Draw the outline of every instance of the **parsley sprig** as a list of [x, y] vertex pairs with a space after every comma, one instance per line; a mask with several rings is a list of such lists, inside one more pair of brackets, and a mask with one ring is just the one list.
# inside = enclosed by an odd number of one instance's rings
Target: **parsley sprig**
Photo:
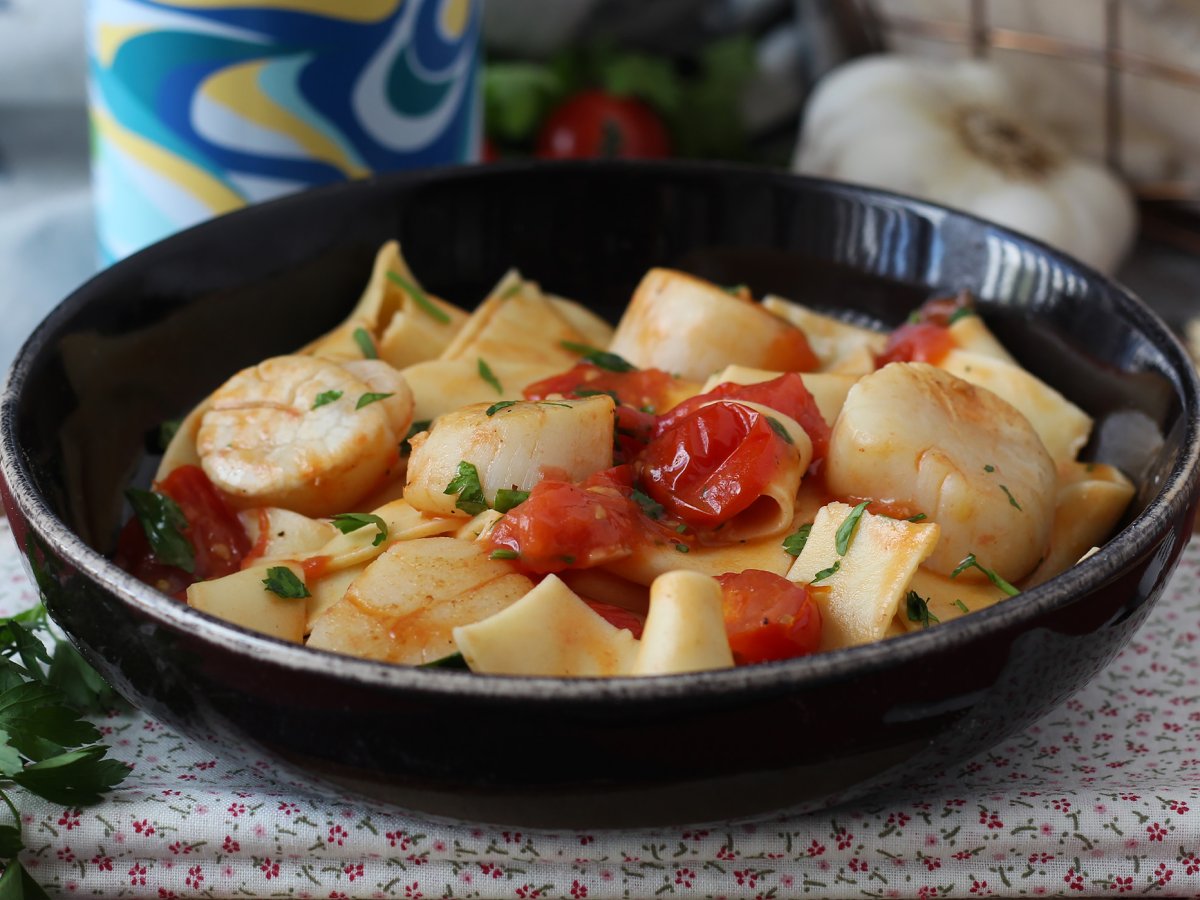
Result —
[[986, 568], [977, 561], [974, 553], [969, 553], [951, 573], [950, 578], [954, 579], [969, 568], [975, 568], [982, 572], [993, 585], [1008, 595], [1013, 596], [1018, 594], [1019, 590], [993, 570]]
[[162, 564], [176, 567], [191, 574], [195, 569], [195, 551], [186, 533], [189, 524], [180, 507], [174, 500], [162, 493], [135, 488], [128, 488], [125, 494], [144, 532], [155, 559]]
[[476, 466], [464, 460], [458, 464], [456, 476], [450, 480], [443, 493], [448, 495], [457, 494], [458, 498], [454, 506], [473, 516], [483, 512], [488, 507]]
[[585, 344], [564, 340], [559, 344], [570, 352], [578, 354], [584, 362], [591, 363], [599, 368], [618, 373], [637, 371], [637, 367], [618, 355]]

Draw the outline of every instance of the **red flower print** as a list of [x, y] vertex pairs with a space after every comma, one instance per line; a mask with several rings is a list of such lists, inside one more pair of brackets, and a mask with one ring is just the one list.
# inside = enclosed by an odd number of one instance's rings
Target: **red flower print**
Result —
[[1189, 808], [1186, 802], [1172, 799], [1166, 802], [1168, 807], [1174, 813], [1182, 815], [1189, 812]]
[[100, 871], [113, 871], [113, 858], [106, 856], [96, 855], [91, 860], [92, 864], [97, 866]]
[[688, 840], [699, 841], [708, 836], [710, 832], [707, 830], [697, 830], [695, 831], [687, 830], [682, 832], [681, 837], [684, 840]]
[[517, 888], [515, 894], [522, 900], [537, 900], [541, 894], [540, 890], [529, 884], [525, 884]]
[[269, 880], [280, 876], [280, 864], [271, 860], [268, 856], [263, 861], [258, 868], [264, 873], [265, 879]]
[[397, 847], [402, 851], [408, 849], [411, 843], [410, 839], [406, 832], [402, 831], [386, 832], [385, 837], [388, 841], [390, 846]]
[[855, 836], [851, 833], [849, 833], [845, 827], [840, 827], [830, 835], [830, 839], [837, 841], [838, 849], [845, 849], [851, 846]]
[[[738, 855], [736, 850], [727, 845], [724, 845], [718, 850], [716, 855], [718, 859], [727, 861], [735, 859]], [[628, 862], [637, 861], [632, 859], [625, 860]]]
[[1065, 812], [1063, 813], [1069, 812], [1071, 808], [1071, 802], [1064, 798], [1062, 799], [1057, 799], [1053, 801], [1053, 808], [1058, 811]]
[[147, 882], [146, 877], [149, 868], [136, 862], [129, 870], [127, 874], [130, 876], [130, 881], [131, 885], [146, 885]]
[[861, 860], [857, 857], [854, 857], [849, 860], [849, 868], [855, 872], [866, 872], [868, 869], [868, 865], [865, 860]]
[[1120, 799], [1125, 801], [1134, 802], [1139, 800], [1140, 796], [1136, 794], [1122, 792], [1119, 795]]
[[1171, 879], [1173, 875], [1173, 870], [1167, 868], [1166, 863], [1159, 863], [1154, 873], [1155, 882], [1160, 886], [1165, 886]]
[[82, 810], [78, 809], [64, 809], [57, 821], [58, 825], [64, 827], [68, 832], [81, 825], [81, 820]]
[[972, 854], [970, 851], [959, 851], [953, 854], [953, 858], [957, 860], [965, 860], [971, 858]]
[[178, 894], [163, 887], [158, 887], [158, 895], [161, 900], [176, 900]]
[[240, 851], [240, 843], [233, 839], [231, 835], [225, 835], [223, 843], [223, 849], [225, 853], [236, 853]]
[[405, 897], [411, 900], [419, 900], [424, 896], [419, 889], [419, 883], [414, 881], [411, 885], [405, 885]]
[[151, 825], [147, 819], [144, 819], [133, 823], [133, 828], [136, 833], [148, 836], [155, 834], [155, 829], [153, 825]]
[[588, 890], [586, 886], [582, 884], [577, 880], [573, 880], [570, 892], [571, 896], [577, 900], [588, 897]]
[[1004, 824], [996, 813], [990, 813], [986, 810], [981, 810], [979, 820], [979, 824], [986, 825], [989, 830], [1003, 828]]
[[1162, 842], [1167, 834], [1167, 830], [1156, 822], [1146, 827], [1147, 836], [1149, 840], [1154, 841]]
[[334, 890], [329, 895], [329, 900], [348, 900], [348, 896], [346, 893]]
[[1044, 852], [1036, 853], [1030, 855], [1028, 859], [1029, 864], [1032, 865], [1048, 863], [1054, 859], [1054, 855]]
[[928, 871], [933, 871], [941, 867], [941, 862], [940, 858], [932, 857], [926, 857], [922, 860]]
[[903, 812], [892, 812], [888, 817], [886, 821], [886, 825], [894, 825], [902, 829], [910, 820], [912, 818]]
[[501, 867], [497, 865], [489, 863], [479, 863], [482, 875], [489, 875], [495, 879], [501, 878], [503, 875], [503, 871]]
[[988, 888], [988, 884], [987, 880], [981, 881], [973, 878], [970, 893], [982, 896], [994, 893]]
[[277, 809], [285, 815], [290, 816], [300, 811], [299, 805], [293, 802], [281, 802]]
[[1084, 890], [1084, 885], [1083, 876], [1075, 871], [1073, 868], [1069, 868], [1063, 880], [1067, 883], [1070, 889], [1080, 891]]
[[361, 864], [348, 864], [343, 867], [343, 871], [348, 877], [349, 881], [353, 882], [355, 880], [364, 876], [364, 865], [360, 863]]
[[428, 862], [428, 858], [424, 855], [409, 854], [406, 858], [406, 861], [417, 866], [425, 864]]
[[68, 863], [75, 861], [75, 856], [70, 847], [63, 847], [57, 851], [57, 856], [59, 860]]
[[928, 885], [924, 885], [918, 891], [918, 900], [931, 900], [937, 896], [937, 888]]
[[247, 811], [245, 804], [234, 802], [228, 807], [227, 812], [233, 817], [238, 817]]
[[523, 836], [521, 832], [514, 832], [504, 831], [502, 833], [505, 843], [520, 843]]
[[209, 760], [196, 763], [195, 768], [203, 771], [215, 768], [217, 764], [216, 760]]
[[579, 836], [579, 844], [585, 846], [590, 844], [595, 841], [595, 836], [588, 834], [584, 834]]
[[675, 879], [675, 884], [680, 885], [686, 888], [691, 888], [696, 875], [695, 871], [689, 868], [685, 868], [681, 867], [676, 870]]
[[1132, 876], [1118, 876], [1114, 878], [1110, 888], [1116, 890], [1120, 893], [1133, 890], [1133, 881]]
[[1186, 874], [1191, 875], [1200, 872], [1200, 860], [1193, 851], [1179, 857], [1178, 860], [1185, 868]]
[[348, 832], [342, 825], [336, 824], [330, 828], [327, 839], [327, 843], [339, 846], [344, 846], [345, 837], [348, 837]]
[[189, 887], [199, 889], [205, 878], [201, 866], [197, 865], [189, 868], [185, 880], [185, 884]]
[[816, 839], [813, 839], [810, 844], [806, 852], [809, 857], [813, 857], [823, 855], [826, 850], [825, 846], [817, 841]]

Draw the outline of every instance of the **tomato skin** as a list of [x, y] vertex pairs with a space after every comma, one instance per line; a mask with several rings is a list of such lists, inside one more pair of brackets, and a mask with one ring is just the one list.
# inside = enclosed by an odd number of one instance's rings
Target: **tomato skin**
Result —
[[723, 592], [723, 612], [731, 649], [736, 663], [742, 665], [792, 658], [812, 653], [819, 649], [821, 634], [821, 618], [819, 609], [806, 588], [774, 573], [762, 570], [749, 569], [738, 573], [728, 573], [717, 577]]
[[931, 322], [905, 323], [891, 333], [883, 351], [876, 359], [876, 367], [881, 368], [891, 362], [923, 362], [936, 364], [958, 345], [946, 327]]
[[587, 90], [570, 97], [550, 113], [539, 133], [536, 146], [536, 156], [547, 159], [621, 158], [630, 159], [667, 158], [671, 153], [670, 139], [661, 119], [648, 104], [634, 98], [617, 96], [601, 90]]
[[640, 533], [638, 522], [639, 510], [628, 496], [632, 489], [632, 473], [619, 468], [594, 475], [580, 484], [545, 479], [531, 490], [529, 498], [498, 520], [488, 539], [491, 548], [515, 551], [521, 568], [536, 573], [549, 573], [571, 568], [584, 568], [619, 559], [631, 553]]
[[616, 628], [630, 630], [635, 639], [641, 639], [644, 626], [644, 617], [622, 607], [600, 601], [582, 598], [589, 607]]
[[237, 515], [201, 469], [194, 465], [185, 465], [175, 469], [155, 488], [178, 504], [189, 524], [185, 534], [193, 545], [196, 563], [195, 572], [196, 580], [206, 580], [223, 576], [238, 571], [242, 560], [251, 551], [251, 543]]
[[740, 403], [719, 400], [693, 412], [648, 445], [640, 460], [640, 479], [647, 493], [672, 515], [694, 528], [713, 528], [731, 519], [749, 507], [762, 493], [782, 462], [796, 451], [777, 434], [763, 414]]
[[964, 291], [953, 297], [943, 297], [933, 298], [924, 302], [916, 312], [916, 321], [924, 323], [929, 323], [948, 327], [955, 316], [965, 310], [973, 312], [973, 301], [971, 296], [968, 292]]
[[193, 575], [179, 568], [159, 563], [152, 553], [143, 528], [137, 518], [133, 516], [124, 526], [119, 535], [114, 560], [116, 565], [140, 581], [180, 600], [186, 600], [186, 588], [197, 580]]
[[655, 436], [663, 434], [705, 404], [717, 399], [729, 399], [757, 403], [776, 410], [797, 422], [806, 432], [812, 441], [814, 462], [825, 457], [831, 432], [830, 426], [823, 418], [812, 395], [805, 386], [800, 375], [791, 372], [769, 381], [747, 385], [725, 383], [704, 394], [689, 398], [658, 418], [655, 428]]

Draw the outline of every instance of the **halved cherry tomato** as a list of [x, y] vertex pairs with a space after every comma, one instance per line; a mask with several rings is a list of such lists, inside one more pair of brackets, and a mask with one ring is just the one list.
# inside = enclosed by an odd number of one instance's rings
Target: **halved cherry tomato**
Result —
[[916, 312], [916, 321], [926, 323], [948, 326], [953, 318], [964, 310], [973, 311], [973, 301], [971, 296], [968, 292], [964, 291], [953, 297], [938, 297], [925, 301]]
[[655, 428], [655, 436], [663, 434], [705, 404], [718, 399], [729, 399], [757, 403], [774, 409], [796, 421], [808, 433], [813, 445], [813, 459], [818, 460], [824, 458], [832, 429], [822, 416], [812, 395], [805, 386], [800, 375], [793, 372], [765, 382], [747, 385], [725, 383], [704, 394], [689, 398], [658, 418]]
[[541, 573], [559, 572], [567, 568], [585, 568], [625, 557], [631, 552], [640, 533], [638, 506], [628, 498], [632, 488], [631, 473], [617, 469], [595, 474], [579, 485], [555, 480], [543, 480], [532, 489], [528, 499], [499, 519], [488, 538], [491, 548], [517, 552], [520, 566], [532, 572]]
[[935, 364], [939, 362], [957, 345], [946, 326], [925, 322], [904, 324], [891, 333], [883, 351], [876, 359], [876, 367], [881, 368], [891, 362], [924, 362]]
[[644, 617], [622, 607], [600, 601], [583, 598], [586, 604], [610, 624], [617, 628], [630, 630], [636, 640], [641, 638], [644, 626]]
[[765, 415], [740, 403], [720, 400], [695, 411], [677, 423], [674, 428], [652, 441], [642, 453], [640, 478], [647, 494], [684, 523], [699, 528], [716, 527], [745, 510], [760, 496], [781, 465], [796, 452], [773, 428]]
[[723, 590], [723, 611], [726, 630], [736, 663], [742, 665], [790, 658], [814, 652], [819, 648], [821, 633], [820, 611], [806, 588], [772, 572], [748, 568], [741, 572], [716, 576]]
[[539, 132], [536, 150], [537, 157], [552, 159], [605, 158], [665, 158], [671, 154], [669, 134], [655, 111], [646, 104], [634, 98], [617, 96], [600, 90], [589, 90], [575, 94], [551, 112]]
[[119, 535], [114, 560], [116, 565], [143, 583], [180, 600], [185, 600], [185, 590], [197, 580], [195, 576], [179, 568], [159, 563], [153, 554], [143, 528], [135, 516], [125, 524]]
[[195, 574], [197, 580], [216, 578], [238, 571], [242, 560], [250, 551], [251, 543], [237, 515], [224, 499], [199, 466], [185, 465], [177, 468], [155, 486], [157, 490], [173, 499], [180, 507], [189, 524], [185, 534], [193, 545], [196, 563]]

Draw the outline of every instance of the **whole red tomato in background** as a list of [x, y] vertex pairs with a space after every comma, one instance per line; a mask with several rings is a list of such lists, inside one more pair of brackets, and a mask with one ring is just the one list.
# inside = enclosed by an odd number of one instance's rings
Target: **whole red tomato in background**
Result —
[[600, 90], [586, 90], [572, 96], [552, 111], [539, 132], [536, 148], [537, 157], [551, 159], [610, 158], [648, 159], [668, 157], [672, 150], [666, 128], [656, 112], [647, 104], [635, 98], [619, 96]]

